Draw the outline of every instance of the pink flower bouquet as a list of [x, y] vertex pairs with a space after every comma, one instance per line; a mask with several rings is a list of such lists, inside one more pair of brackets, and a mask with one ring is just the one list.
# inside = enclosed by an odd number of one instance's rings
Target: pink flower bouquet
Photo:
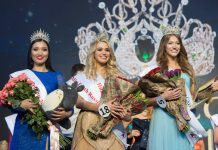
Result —
[[[33, 102], [39, 105], [40, 105], [39, 93], [38, 89], [35, 85], [33, 81], [24, 74], [19, 75], [19, 76], [9, 79], [8, 83], [6, 84], [0, 92], [0, 100], [3, 105], [10, 106], [15, 109], [20, 107], [21, 101], [27, 99], [31, 99], [32, 101]], [[34, 109], [34, 114], [30, 112], [25, 113], [23, 116], [23, 121], [27, 121], [28, 124], [31, 128], [36, 134], [38, 138], [40, 138], [42, 133], [45, 130], [43, 129], [47, 129], [47, 121], [43, 111], [41, 107], [40, 106]]]

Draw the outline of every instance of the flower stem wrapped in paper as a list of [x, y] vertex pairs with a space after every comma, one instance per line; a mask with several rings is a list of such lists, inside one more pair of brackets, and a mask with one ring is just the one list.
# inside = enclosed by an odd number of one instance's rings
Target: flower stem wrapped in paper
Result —
[[179, 69], [163, 72], [160, 71], [162, 70], [158, 67], [150, 71], [150, 72], [140, 79], [139, 84], [138, 84], [141, 89], [143, 92], [147, 97], [156, 97], [160, 95], [168, 88], [173, 88], [171, 89], [180, 88], [181, 90], [181, 96], [179, 99], [173, 100], [166, 102], [166, 111], [175, 117], [176, 119], [177, 126], [180, 131], [185, 132], [189, 130], [189, 126], [187, 122], [188, 120], [189, 122], [190, 118], [187, 111], [186, 100], [186, 94], [185, 83], [184, 79], [181, 78], [181, 70]]
[[[31, 101], [35, 103], [35, 104], [40, 105], [39, 95], [39, 91], [37, 87], [35, 85], [33, 81], [28, 78], [25, 74], [22, 74], [18, 76], [10, 79], [8, 82], [0, 92], [0, 97], [1, 103], [5, 104], [3, 105], [8, 105], [12, 107], [13, 109], [17, 109], [20, 108], [21, 101], [27, 99], [33, 100]], [[43, 111], [41, 107], [39, 106], [33, 110], [34, 112], [34, 114], [30, 112], [26, 113], [23, 114], [23, 121], [27, 121], [28, 124], [33, 131], [33, 133], [34, 131], [39, 139], [44, 130], [47, 129], [47, 121]]]
[[[102, 103], [106, 103], [108, 101], [116, 99], [115, 104], [124, 106], [127, 110], [129, 112], [133, 115], [141, 113], [146, 107], [147, 103], [147, 99], [146, 99], [144, 94], [143, 94], [138, 86], [121, 77], [113, 77], [111, 76], [107, 78], [106, 77], [104, 87], [102, 92], [101, 101]], [[104, 117], [100, 116], [98, 122], [95, 123], [97, 124], [92, 124], [87, 131], [88, 136], [95, 141], [98, 137], [103, 138], [107, 138], [107, 137], [110, 133], [113, 127], [114, 127], [122, 120], [114, 118], [110, 115], [108, 117]]]

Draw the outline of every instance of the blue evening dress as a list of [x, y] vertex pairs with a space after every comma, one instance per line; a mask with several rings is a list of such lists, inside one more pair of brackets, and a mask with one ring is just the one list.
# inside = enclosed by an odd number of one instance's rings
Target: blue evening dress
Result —
[[[17, 116], [11, 143], [10, 146], [10, 150], [44, 150], [46, 147], [46, 140], [48, 136], [49, 138], [49, 133], [48, 131], [44, 131], [44, 132], [39, 140], [36, 135], [28, 125], [26, 121], [22, 123], [21, 119], [24, 112], [18, 111], [15, 112], [19, 114]], [[62, 78], [63, 80], [63, 77], [61, 73], [59, 72], [50, 72], [52, 71], [46, 72], [40, 72], [32, 70], [35, 74], [41, 81], [45, 87], [47, 92], [48, 93], [52, 92], [52, 91], [57, 89], [60, 82], [59, 80]]]
[[[186, 135], [178, 130], [176, 122], [174, 117], [167, 112], [162, 109], [163, 108], [157, 107], [154, 110], [152, 118], [150, 125], [149, 137], [148, 144], [148, 150], [192, 150], [194, 149], [187, 139]], [[190, 88], [190, 77], [188, 74], [182, 73], [181, 77], [186, 80], [185, 81], [186, 86]]]

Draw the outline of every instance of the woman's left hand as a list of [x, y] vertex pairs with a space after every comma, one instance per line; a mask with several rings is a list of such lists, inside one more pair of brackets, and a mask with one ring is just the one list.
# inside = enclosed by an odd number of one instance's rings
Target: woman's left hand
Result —
[[213, 91], [218, 91], [218, 80], [214, 82], [211, 86]]
[[54, 121], [60, 121], [71, 116], [72, 114], [72, 112], [70, 111], [66, 111], [63, 107], [59, 107], [57, 110], [53, 111], [52, 116], [51, 120], [52, 119]]

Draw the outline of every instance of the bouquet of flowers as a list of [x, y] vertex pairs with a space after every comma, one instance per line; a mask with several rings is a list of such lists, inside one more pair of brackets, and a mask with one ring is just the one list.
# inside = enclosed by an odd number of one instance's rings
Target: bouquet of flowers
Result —
[[25, 74], [22, 74], [18, 76], [10, 79], [9, 80], [7, 84], [6, 84], [0, 92], [0, 100], [3, 105], [7, 105], [12, 106], [13, 109], [19, 108], [20, 105], [22, 100], [29, 99], [33, 101], [31, 102], [38, 104], [39, 106], [33, 110], [34, 112], [34, 114], [30, 112], [25, 113], [23, 116], [23, 121], [27, 121], [28, 124], [35, 133], [36, 133], [38, 139], [39, 137], [40, 139], [42, 132], [45, 130], [43, 129], [47, 129], [47, 121], [43, 111], [41, 107], [40, 108], [40, 101], [38, 88], [37, 88], [32, 80], [28, 78]]
[[181, 96], [179, 99], [173, 100], [166, 102], [166, 107], [165, 109], [172, 115], [176, 118], [176, 122], [179, 130], [183, 132], [185, 132], [189, 130], [189, 126], [187, 122], [188, 120], [189, 122], [190, 118], [187, 111], [186, 100], [186, 94], [185, 83], [184, 79], [181, 78], [181, 71], [180, 69], [170, 70], [172, 71], [161, 72], [161, 70], [159, 67], [152, 70], [146, 75], [142, 78], [141, 78], [139, 82], [139, 86], [143, 92], [147, 97], [156, 97], [163, 93], [167, 88], [172, 88], [172, 89], [176, 88], [180, 88], [181, 90]]
[[[147, 99], [138, 86], [121, 77], [112, 77], [112, 76], [105, 79], [105, 82], [101, 97], [101, 101], [102, 103], [106, 103], [108, 101], [116, 99], [117, 100], [113, 103], [115, 104], [124, 106], [127, 110], [129, 112], [133, 115], [141, 113], [147, 106]], [[88, 136], [92, 139], [95, 140], [99, 137], [103, 138], [107, 138], [111, 131], [121, 120], [119, 119], [114, 118], [110, 115], [111, 116], [105, 117], [100, 116], [99, 120], [95, 124], [91, 125], [87, 131]]]
[[174, 70], [166, 71], [164, 74], [171, 80], [175, 81], [180, 79], [181, 75], [181, 70], [180, 69], [176, 69]]

